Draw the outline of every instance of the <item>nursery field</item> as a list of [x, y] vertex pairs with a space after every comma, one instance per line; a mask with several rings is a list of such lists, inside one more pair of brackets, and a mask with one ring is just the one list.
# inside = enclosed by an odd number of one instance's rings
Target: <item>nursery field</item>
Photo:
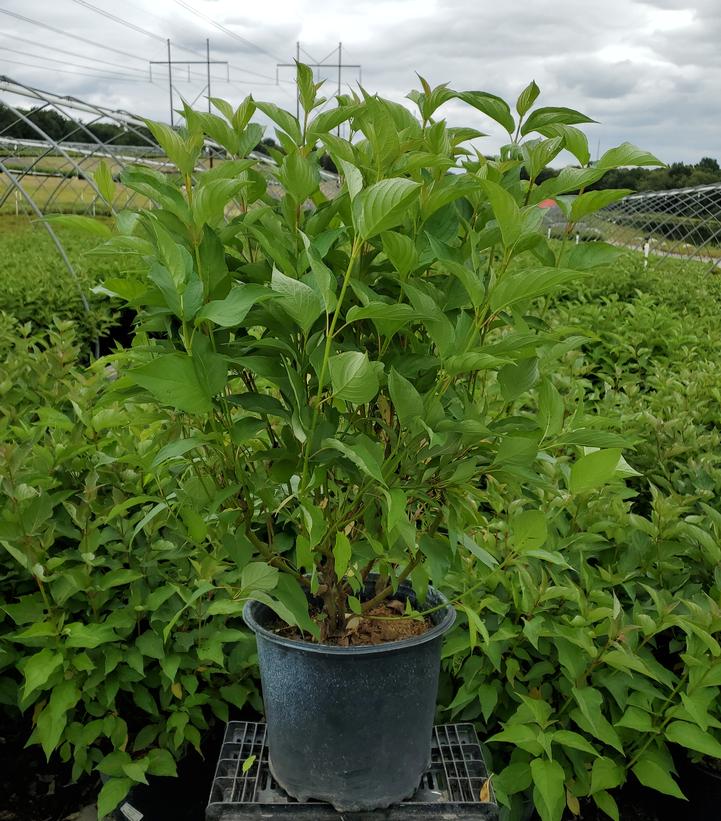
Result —
[[[617, 792], [628, 776], [614, 754], [620, 738], [635, 737], [637, 751], [664, 732], [695, 715], [712, 727], [718, 722], [715, 684], [683, 692], [694, 672], [671, 660], [684, 645], [676, 631], [689, 631], [715, 655], [719, 615], [713, 605], [694, 602], [706, 578], [719, 596], [721, 547], [721, 343], [716, 324], [721, 307], [721, 277], [700, 265], [675, 269], [672, 261], [644, 270], [641, 257], [629, 254], [579, 287], [570, 287], [547, 303], [545, 318], [551, 328], [573, 329], [576, 344], [555, 360], [554, 389], [571, 396], [586, 420], [601, 416], [626, 445], [629, 478], [592, 496], [573, 509], [574, 529], [563, 539], [566, 546], [546, 557], [570, 579], [569, 590], [511, 559], [501, 582], [482, 602], [487, 637], [486, 654], [469, 649], [466, 629], [460, 628], [448, 640], [442, 678], [440, 720], [474, 721], [487, 739], [498, 791], [521, 795], [532, 784], [526, 762], [559, 719], [541, 709], [555, 689], [562, 717], [572, 685], [591, 669], [597, 682], [586, 716], [574, 716], [587, 732], [568, 736], [581, 750], [592, 744], [603, 755], [590, 774], [603, 794], [620, 796], [621, 819], [674, 818], [675, 803], [631, 783]], [[6, 374], [0, 393], [5, 438], [4, 485], [19, 486], [49, 462], [59, 481], [85, 473], [85, 507], [108, 522], [85, 534], [89, 546], [107, 540], [117, 510], [143, 504], [142, 464], [127, 455], [144, 449], [161, 424], [146, 408], [121, 403], [97, 408], [103, 381], [97, 369], [82, 376], [85, 353], [76, 343], [87, 338], [84, 315], [64, 267], [40, 227], [6, 217], [0, 231], [0, 274], [3, 318], [0, 335]], [[168, 660], [149, 648], [147, 659], [129, 659], [130, 669], [161, 666], [129, 696], [156, 728], [158, 694], [171, 706], [161, 670], [187, 667], [177, 691], [197, 688], [199, 662], [205, 701], [222, 693], [246, 715], [260, 708], [246, 636], [230, 627], [219, 639], [236, 647], [226, 663], [206, 638]], [[93, 595], [107, 604], [113, 592], [113, 624], [123, 624], [128, 607], [117, 594], [129, 590], [139, 573], [119, 557], [107, 559], [110, 576]], [[85, 286], [115, 271], [85, 257], [96, 241], [83, 234], [60, 229]], [[152, 554], [153, 572], [189, 585], [190, 555], [167, 541]], [[546, 504], [562, 508], [564, 466], [549, 459], [544, 467], [550, 481]], [[0, 700], [14, 704], [12, 675], [7, 674], [19, 649], [5, 640], [0, 661], [7, 675], [0, 679]], [[34, 414], [43, 426], [14, 451], [5, 437]], [[6, 636], [35, 615], [18, 601], [0, 625]], [[689, 767], [681, 755], [646, 776], [676, 793], [666, 773]], [[99, 474], [85, 460], [82, 441], [89, 436], [104, 455]], [[58, 559], [71, 564], [63, 599], [83, 577], [87, 560]], [[627, 671], [650, 683], [623, 709], [629, 692], [621, 677]], [[38, 536], [50, 538], [47, 507], [35, 506]], [[93, 302], [95, 322], [106, 329], [112, 322], [112, 309]], [[115, 487], [104, 511], [97, 510], [97, 486], [110, 483]], [[519, 680], [528, 695], [521, 710], [510, 695]], [[77, 524], [62, 525], [70, 537], [89, 515], [74, 508]], [[596, 716], [604, 684], [614, 699]], [[571, 566], [580, 557], [593, 559], [581, 576]], [[93, 792], [86, 777], [85, 792], [71, 792], [70, 800], [81, 801]], [[120, 657], [110, 649], [104, 670], [113, 669]], [[37, 806], [56, 807], [39, 789]], [[152, 601], [164, 600], [172, 590], [161, 586]], [[658, 621], [666, 624], [667, 637], [656, 641]], [[14, 319], [33, 324], [32, 332], [21, 331]], [[92, 663], [80, 648], [76, 653], [79, 665]], [[491, 519], [488, 539], [502, 539]], [[494, 506], [506, 505], [497, 487]], [[6, 565], [5, 584], [16, 574]], [[595, 817], [586, 805], [582, 818]], [[48, 769], [58, 779], [57, 763]], [[232, 671], [234, 683], [222, 683]]]
[[[338, 810], [387, 806], [413, 793], [425, 768], [440, 659], [436, 722], [474, 724], [492, 777], [474, 785], [474, 799], [504, 821], [663, 821], [680, 816], [716, 818], [721, 758], [721, 277], [714, 266], [642, 257], [602, 242], [573, 243], [573, 227], [626, 192], [585, 190], [610, 169], [662, 165], [654, 155], [626, 142], [591, 162], [580, 111], [534, 105], [541, 90], [531, 82], [512, 107], [494, 95], [427, 85], [409, 94], [419, 113], [380, 97], [343, 97], [327, 112], [310, 68], [296, 67], [302, 120], [266, 102], [217, 103], [219, 115], [185, 110], [186, 129], [148, 123], [180, 174], [129, 171], [120, 183], [98, 173], [108, 203], [121, 183], [154, 205], [101, 222], [68, 216], [55, 223], [77, 275], [63, 267], [41, 225], [0, 216], [0, 672], [2, 821], [67, 821], [84, 809], [108, 819], [125, 800], [149, 818], [201, 819], [223, 724], [266, 716], [276, 778], [292, 796], [325, 799]], [[489, 116], [510, 135], [497, 159], [463, 148], [478, 131], [447, 126], [434, 112], [451, 99]], [[270, 186], [245, 155], [258, 140], [251, 120], [257, 109], [274, 122], [282, 148]], [[234, 158], [217, 168], [197, 173], [197, 162], [209, 134]], [[551, 196], [566, 220], [562, 236], [548, 237], [539, 205]], [[342, 184], [325, 193], [318, 164], [324, 151], [343, 172]], [[540, 183], [540, 173], [565, 147], [579, 163]], [[261, 762], [240, 752], [236, 767], [258, 782]]]

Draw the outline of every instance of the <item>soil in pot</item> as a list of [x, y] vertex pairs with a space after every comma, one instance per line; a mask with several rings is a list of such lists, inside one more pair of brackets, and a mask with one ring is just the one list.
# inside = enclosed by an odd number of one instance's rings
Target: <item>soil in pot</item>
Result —
[[[403, 602], [394, 600], [387, 603], [376, 606], [363, 615], [348, 614], [346, 629], [344, 635], [329, 637], [325, 644], [342, 647], [375, 645], [402, 640], [422, 635], [434, 625], [430, 618], [416, 618], [402, 617], [405, 608]], [[302, 634], [297, 627], [278, 622], [273, 628], [273, 632], [282, 637], [298, 640], [307, 640], [307, 635]]]

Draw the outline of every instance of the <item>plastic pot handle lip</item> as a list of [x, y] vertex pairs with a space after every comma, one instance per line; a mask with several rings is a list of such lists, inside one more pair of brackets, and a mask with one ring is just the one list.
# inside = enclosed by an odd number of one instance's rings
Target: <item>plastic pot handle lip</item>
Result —
[[447, 604], [446, 611], [442, 619], [425, 633], [405, 639], [376, 645], [361, 645], [345, 647], [314, 643], [299, 639], [292, 639], [281, 636], [265, 628], [256, 619], [252, 611], [261, 607], [269, 609], [267, 605], [251, 600], [247, 601], [243, 609], [243, 618], [250, 631], [270, 642], [298, 651], [330, 655], [350, 656], [371, 655], [402, 650], [430, 642], [443, 636], [454, 624], [456, 617], [456, 611], [443, 594], [433, 588], [429, 588], [438, 600], [436, 604]]

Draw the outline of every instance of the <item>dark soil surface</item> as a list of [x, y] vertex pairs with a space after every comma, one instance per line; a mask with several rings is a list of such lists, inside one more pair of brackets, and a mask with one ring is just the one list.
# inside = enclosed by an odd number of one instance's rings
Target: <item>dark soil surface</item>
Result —
[[[362, 616], [348, 614], [345, 631], [342, 635], [328, 638], [322, 643], [344, 647], [382, 644], [410, 638], [424, 634], [434, 625], [429, 618], [419, 618], [403, 617], [404, 602], [393, 600], [374, 607]], [[297, 627], [290, 627], [280, 622], [273, 628], [274, 632], [287, 638], [308, 640], [307, 635], [301, 633]]]
[[[2, 715], [0, 726], [0, 821], [96, 821], [95, 803], [101, 784], [99, 776], [85, 776], [76, 784], [70, 783], [71, 765], [64, 765], [55, 754], [48, 764], [40, 747], [36, 745], [23, 749], [30, 732], [27, 719], [14, 720]], [[148, 777], [149, 784], [135, 787], [125, 801], [143, 816], [143, 821], [203, 821], [225, 727], [217, 724], [205, 733], [201, 747], [203, 756], [192, 749], [178, 765], [178, 778]], [[245, 720], [258, 720], [257, 714], [250, 711], [241, 717]], [[116, 810], [114, 821], [127, 821], [127, 817]]]
[[100, 787], [99, 776], [84, 777], [76, 784], [71, 783], [71, 765], [63, 765], [55, 755], [48, 764], [40, 746], [34, 745], [25, 750], [24, 746], [30, 733], [27, 720], [3, 715], [0, 730], [0, 821], [63, 821], [76, 818], [76, 814], [83, 808], [94, 803]]

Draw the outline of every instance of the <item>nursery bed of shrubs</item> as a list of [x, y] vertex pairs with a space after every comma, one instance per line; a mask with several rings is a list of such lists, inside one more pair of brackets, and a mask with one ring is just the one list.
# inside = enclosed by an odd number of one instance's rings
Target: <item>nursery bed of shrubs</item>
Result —
[[[565, 144], [584, 154], [577, 129], [563, 130], [493, 164], [462, 154], [460, 136], [432, 117], [451, 91], [425, 87], [415, 94], [423, 126], [377, 98], [341, 101], [348, 119], [357, 118], [378, 165], [418, 178], [437, 198], [427, 211], [422, 257], [403, 238], [404, 202], [396, 200], [394, 218], [352, 248], [331, 221], [363, 187], [364, 157], [333, 142], [329, 119], [324, 142], [351, 180], [329, 207], [305, 153], [289, 150], [305, 138], [292, 115], [272, 111], [291, 159], [278, 171], [287, 193], [279, 202], [259, 199], [253, 217], [222, 227], [223, 211], [207, 202], [212, 237], [198, 251], [234, 275], [267, 284], [273, 269], [300, 259], [308, 281], [272, 275], [302, 341], [335, 294], [329, 267], [351, 271], [357, 254], [367, 280], [351, 287], [366, 344], [384, 350], [371, 322], [386, 321], [390, 302], [374, 298], [390, 268], [414, 277], [417, 302], [438, 345], [472, 330], [464, 318], [469, 295], [478, 319], [486, 305], [452, 239], [465, 219], [479, 220], [480, 237], [473, 249], [520, 287], [529, 260], [583, 270], [554, 297], [530, 287], [520, 299], [496, 285], [487, 343], [495, 353], [469, 381], [483, 398], [476, 417], [428, 432], [430, 447], [443, 450], [452, 434], [488, 449], [482, 485], [454, 497], [447, 529], [434, 528], [409, 576], [418, 587], [431, 580], [454, 601], [460, 617], [444, 648], [439, 718], [475, 722], [486, 744], [504, 819], [582, 817], [632, 818], [616, 804], [626, 784], [681, 799], [685, 786], [677, 774], [688, 758], [721, 759], [721, 645], [721, 549], [718, 340], [714, 325], [721, 299], [719, 280], [706, 269], [643, 261], [593, 243], [576, 247], [506, 238], [534, 210], [514, 170], [540, 167]], [[153, 273], [159, 295], [179, 304], [169, 312], [103, 256], [108, 269], [84, 268], [138, 308], [143, 325], [130, 352], [117, 352], [87, 366], [87, 328], [76, 310], [51, 310], [58, 283], [37, 279], [37, 298], [20, 308], [12, 288], [0, 295], [0, 350], [4, 359], [0, 387], [0, 711], [27, 724], [29, 740], [71, 767], [73, 777], [101, 773], [100, 814], [112, 810], [134, 784], [176, 773], [176, 763], [233, 710], [261, 710], [254, 642], [238, 618], [244, 597], [270, 595], [302, 620], [289, 563], [309, 550], [323, 512], [311, 504], [297, 514], [306, 543], [236, 503], [236, 481], [224, 456], [261, 460], [265, 448], [278, 450], [268, 477], [293, 489], [285, 467], [307, 422], [284, 409], [297, 385], [256, 352], [241, 351], [247, 389], [226, 416], [199, 421], [210, 372], [198, 380], [200, 395], [171, 408], [147, 370], [151, 351], [178, 359], [190, 333], [175, 281]], [[182, 279], [194, 262], [159, 239], [156, 249], [126, 221], [110, 241], [127, 253], [158, 254]], [[254, 113], [248, 103], [198, 125], [232, 142]], [[467, 156], [469, 172], [501, 181], [485, 187], [444, 181], [450, 157]], [[412, 382], [390, 369], [391, 393], [405, 396], [404, 414], [421, 416]], [[410, 160], [378, 124], [392, 116], [414, 139]], [[181, 194], [139, 174], [124, 183], [159, 187], [158, 199], [182, 215]], [[351, 469], [373, 478], [372, 450], [353, 451], [338, 444]], [[208, 314], [221, 345], [228, 322], [219, 297]], [[497, 97], [459, 96], [507, 122]], [[317, 242], [303, 250], [287, 227], [303, 220]], [[516, 109], [523, 118], [538, 94], [529, 86]], [[463, 486], [462, 470], [451, 467], [441, 486]], [[425, 281], [450, 276], [457, 282], [447, 294]], [[328, 223], [301, 210], [310, 196]], [[468, 365], [453, 362], [445, 392]], [[145, 375], [139, 385], [126, 377], [129, 363]], [[260, 524], [278, 552], [265, 556]], [[471, 504], [473, 528], [456, 529]], [[175, 150], [179, 167], [193, 139]], [[405, 519], [396, 509], [392, 517], [402, 536]], [[462, 408], [460, 393], [448, 405], [450, 414]], [[168, 236], [179, 218], [165, 215]], [[639, 152], [626, 158], [655, 162]]]

